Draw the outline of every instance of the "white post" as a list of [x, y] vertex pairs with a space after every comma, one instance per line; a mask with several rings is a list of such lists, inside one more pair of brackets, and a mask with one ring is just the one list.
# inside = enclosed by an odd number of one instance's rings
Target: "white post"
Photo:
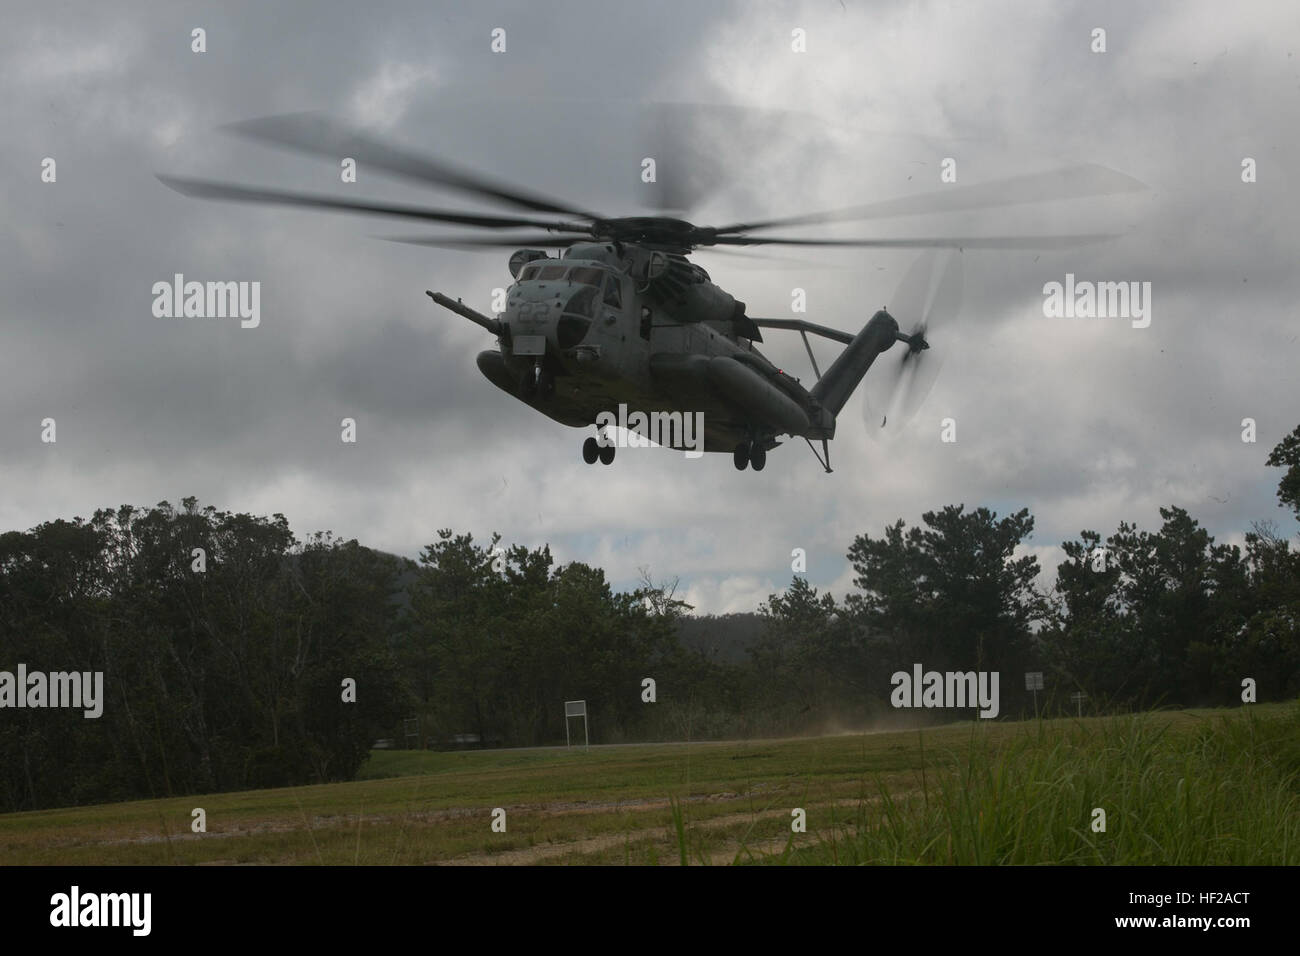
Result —
[[1026, 680], [1026, 689], [1030, 689], [1033, 693], [1036, 720], [1038, 716], [1037, 697], [1037, 691], [1043, 687], [1043, 677], [1042, 672], [1027, 672], [1025, 676]]
[[584, 737], [589, 750], [589, 736], [587, 710], [585, 699], [576, 701], [565, 701], [566, 747], [571, 747], [570, 729], [568, 723], [569, 717], [580, 716], [584, 719]]

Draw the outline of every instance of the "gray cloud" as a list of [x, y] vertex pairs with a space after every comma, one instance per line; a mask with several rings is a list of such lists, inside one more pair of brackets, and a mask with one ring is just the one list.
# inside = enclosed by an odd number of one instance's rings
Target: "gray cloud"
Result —
[[[1286, 38], [1299, 35], [1300, 13], [1285, 3], [1255, 3], [1227, 18], [1216, 4], [918, 4], [443, 4], [377, 3], [178, 4], [125, 15], [86, 2], [7, 11], [1, 54], [4, 192], [0, 260], [5, 296], [0, 352], [0, 525], [13, 529], [103, 506], [193, 495], [224, 508], [285, 513], [300, 534], [322, 527], [412, 556], [444, 525], [532, 545], [550, 541], [560, 559], [602, 563], [621, 586], [634, 584], [640, 567], [675, 576], [701, 610], [744, 609], [789, 581], [791, 548], [807, 548], [813, 582], [843, 591], [850, 579], [843, 556], [852, 536], [951, 502], [1033, 510], [1041, 560], [1085, 526], [1108, 534], [1121, 519], [1155, 526], [1159, 505], [1181, 504], [1225, 540], [1278, 512], [1266, 454], [1300, 415], [1295, 271], [1300, 65]], [[423, 290], [435, 287], [486, 311], [493, 288], [509, 283], [504, 254], [435, 251], [367, 239], [413, 231], [404, 223], [190, 201], [157, 183], [156, 169], [319, 191], [338, 181], [330, 162], [276, 152], [213, 132], [223, 122], [311, 108], [372, 126], [413, 147], [616, 214], [638, 211], [649, 198], [637, 180], [646, 105], [662, 99], [788, 110], [761, 151], [742, 139], [694, 144], [727, 179], [697, 212], [702, 223], [812, 211], [938, 188], [938, 161], [953, 155], [964, 183], [1077, 161], [1101, 162], [1145, 181], [1145, 195], [986, 214], [833, 226], [838, 235], [1123, 229], [1123, 240], [1065, 252], [967, 252], [963, 316], [934, 346], [948, 349], [943, 374], [911, 427], [888, 444], [867, 437], [859, 393], [843, 413], [827, 477], [798, 440], [774, 452], [763, 474], [736, 473], [726, 455], [688, 462], [672, 452], [625, 450], [610, 469], [582, 465], [579, 432], [540, 418], [482, 379], [472, 361], [488, 337], [429, 304]], [[698, 259], [755, 314], [789, 315], [792, 287], [807, 289], [810, 319], [853, 331], [889, 299], [912, 254], [795, 251], [751, 262], [701, 252]], [[262, 327], [242, 331], [235, 321], [154, 319], [149, 288], [179, 271], [192, 278], [262, 281]], [[1152, 282], [1153, 324], [1043, 319], [1041, 286], [1065, 276]], [[799, 341], [773, 333], [766, 352], [807, 383], [812, 374]], [[361, 168], [357, 195], [448, 201], [373, 177]], [[338, 441], [342, 417], [358, 419], [358, 445]], [[40, 444], [39, 421], [58, 419], [58, 445]], [[43, 156], [58, 159], [58, 184], [38, 182]], [[1258, 159], [1259, 183], [1240, 183], [1241, 157]], [[957, 419], [958, 443], [939, 442], [939, 419]], [[507, 29], [507, 54], [488, 52], [490, 29]], [[1094, 26], [1107, 28], [1108, 53], [1088, 52]], [[192, 27], [207, 29], [208, 53], [189, 52]], [[1240, 442], [1243, 417], [1259, 421], [1259, 443]], [[808, 53], [790, 52], [793, 28], [807, 30]]]

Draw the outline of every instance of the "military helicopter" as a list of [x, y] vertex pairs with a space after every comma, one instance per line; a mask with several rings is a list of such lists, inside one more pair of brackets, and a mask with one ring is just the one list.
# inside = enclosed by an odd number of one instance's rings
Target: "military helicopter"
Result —
[[[516, 248], [507, 265], [513, 279], [500, 315], [487, 316], [440, 292], [427, 292], [435, 303], [477, 324], [497, 339], [497, 347], [479, 352], [476, 365], [491, 383], [557, 422], [586, 430], [620, 405], [650, 415], [703, 415], [703, 451], [731, 453], [736, 469], [761, 471], [781, 435], [803, 438], [828, 474], [837, 417], [877, 358], [898, 344], [903, 352], [887, 371], [893, 394], [902, 396], [904, 417], [919, 405], [933, 377], [920, 373], [931, 314], [955, 312], [960, 272], [924, 256], [904, 278], [899, 294], [910, 304], [896, 316], [882, 307], [855, 334], [799, 319], [750, 317], [745, 304], [720, 287], [688, 256], [698, 249], [760, 246], [950, 249], [1059, 248], [1107, 239], [1110, 235], [883, 238], [847, 239], [766, 235], [775, 228], [975, 209], [1102, 195], [1144, 188], [1138, 181], [1102, 166], [1083, 165], [821, 213], [757, 219], [710, 228], [669, 216], [611, 217], [378, 141], [316, 114], [293, 114], [231, 124], [232, 131], [262, 142], [336, 160], [345, 155], [373, 170], [526, 212], [494, 215], [158, 175], [167, 186], [191, 197], [343, 211], [504, 231], [506, 235], [384, 237], [401, 242], [452, 248]], [[770, 361], [756, 347], [764, 328], [799, 332], [818, 378], [810, 389]], [[612, 464], [616, 448], [605, 427], [582, 443], [585, 462]], [[822, 374], [807, 338], [810, 333], [846, 346]], [[671, 447], [687, 447], [681, 433], [660, 441]]]

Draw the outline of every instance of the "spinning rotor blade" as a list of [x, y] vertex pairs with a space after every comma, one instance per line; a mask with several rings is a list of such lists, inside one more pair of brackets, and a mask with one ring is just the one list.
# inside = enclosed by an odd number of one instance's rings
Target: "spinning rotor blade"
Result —
[[646, 206], [663, 214], [688, 216], [701, 208], [713, 195], [733, 182], [737, 165], [764, 154], [773, 143], [786, 141], [812, 128], [817, 121], [809, 115], [781, 109], [694, 102], [656, 102], [637, 109], [640, 133], [636, 140], [641, 150], [637, 155], [656, 158], [656, 183], [640, 185], [637, 198]]
[[[530, 192], [385, 143], [314, 113], [266, 117], [232, 124], [227, 129], [254, 140], [316, 156], [351, 156], [368, 167], [424, 185], [438, 186], [536, 213], [560, 214], [574, 218], [558, 222], [515, 215], [492, 215], [405, 203], [358, 199], [163, 175], [157, 177], [170, 188], [193, 197], [380, 215], [488, 229], [528, 229], [548, 232], [542, 238], [392, 237], [392, 241], [453, 248], [566, 247], [582, 239], [634, 243], [675, 252], [769, 245], [838, 248], [1062, 249], [1117, 238], [1114, 234], [974, 236], [963, 237], [839, 238], [757, 236], [745, 233], [777, 227], [968, 210], [1133, 191], [1146, 188], [1135, 179], [1101, 166], [1084, 165], [810, 215], [735, 224], [720, 228], [700, 227], [677, 218], [660, 216], [602, 217], [552, 197]], [[666, 177], [651, 201], [662, 206], [692, 206], [723, 179], [718, 157], [750, 152], [762, 142], [771, 112], [685, 104], [661, 104], [657, 113]]]
[[230, 124], [225, 128], [244, 137], [311, 155], [326, 157], [337, 162], [340, 157], [354, 157], [358, 163], [419, 184], [449, 187], [465, 193], [535, 212], [552, 213], [595, 220], [601, 216], [580, 209], [564, 201], [523, 190], [459, 168], [427, 156], [422, 156], [381, 142], [315, 113], [299, 113], [267, 117]]
[[473, 236], [459, 237], [379, 236], [371, 237], [391, 242], [443, 248], [508, 248], [512, 249], [529, 248], [566, 248], [586, 238], [582, 236], [566, 237], [557, 237], [553, 235], [529, 235], [525, 236], [505, 236], [496, 238]]
[[[864, 418], [870, 434], [896, 434], [915, 413], [928, 395], [942, 366], [946, 349], [919, 348], [919, 343], [900, 342], [881, 355], [868, 373], [864, 394]], [[943, 329], [960, 311], [962, 291], [962, 268], [960, 256], [952, 251], [924, 253], [909, 269], [886, 310], [898, 321], [901, 333], [917, 337], [928, 345], [933, 329]]]
[[1096, 164], [1085, 164], [1042, 173], [1012, 177], [1005, 179], [872, 203], [835, 211], [731, 225], [715, 230], [720, 234], [751, 232], [775, 227], [943, 213], [1106, 195], [1145, 190], [1145, 184], [1129, 176]]
[[170, 188], [190, 197], [305, 207], [400, 217], [490, 228], [510, 228], [531, 227], [590, 236], [590, 228], [579, 223], [547, 222], [521, 218], [472, 214], [415, 205], [344, 199], [332, 196], [236, 185], [212, 181], [168, 176], [157, 173], [157, 178]]
[[693, 255], [700, 256], [717, 255], [744, 261], [756, 262], [768, 262], [813, 269], [843, 268], [830, 264], [813, 262], [809, 260], [777, 255], [767, 255], [746, 250], [736, 250], [711, 246], [702, 246], [694, 251]]
[[702, 157], [701, 134], [716, 132], [705, 116], [705, 108], [697, 104], [664, 104], [652, 104], [647, 110], [641, 140], [643, 155], [657, 157], [656, 181], [646, 192], [648, 200], [645, 205], [660, 212], [685, 214], [698, 207], [720, 184], [723, 178], [709, 163], [707, 149]]
[[1043, 249], [1068, 248], [1118, 238], [1120, 234], [1083, 234], [1060, 236], [1014, 236], [988, 237], [868, 239], [813, 239], [737, 236], [720, 236], [711, 241], [703, 240], [700, 248], [708, 248], [710, 244], [746, 246], [771, 244], [798, 246], [859, 248], [955, 248], [1022, 249]]

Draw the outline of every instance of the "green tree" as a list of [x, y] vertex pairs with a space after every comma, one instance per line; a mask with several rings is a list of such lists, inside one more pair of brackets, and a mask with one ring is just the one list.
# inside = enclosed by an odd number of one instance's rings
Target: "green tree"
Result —
[[1052, 664], [1063, 677], [1098, 701], [1148, 705], [1157, 701], [1181, 704], [1208, 703], [1223, 697], [1223, 646], [1248, 617], [1251, 600], [1247, 566], [1237, 546], [1219, 545], [1183, 508], [1160, 508], [1161, 530], [1152, 534], [1124, 521], [1103, 545], [1097, 532], [1083, 531], [1079, 541], [1063, 543], [1066, 559], [1058, 568], [1055, 591], [1059, 612], [1056, 624], [1041, 635]]
[[[1016, 556], [1016, 550], [1032, 535], [1033, 519], [1026, 508], [1002, 518], [984, 507], [967, 512], [962, 505], [923, 514], [923, 525], [907, 529], [901, 520], [888, 528], [881, 539], [859, 534], [848, 551], [860, 592], [847, 598], [847, 607], [893, 671], [921, 663], [928, 669], [995, 670], [1007, 675], [1019, 672], [1030, 658], [1032, 630], [1048, 617], [1049, 605], [1033, 584], [1040, 568], [1035, 555]], [[1019, 694], [1017, 682], [1004, 679], [1001, 683], [1004, 713]], [[882, 697], [888, 695], [888, 684], [877, 691]]]
[[1279, 506], [1290, 507], [1300, 519], [1300, 426], [1297, 427], [1273, 448], [1266, 462], [1269, 467], [1286, 467], [1278, 487]]

